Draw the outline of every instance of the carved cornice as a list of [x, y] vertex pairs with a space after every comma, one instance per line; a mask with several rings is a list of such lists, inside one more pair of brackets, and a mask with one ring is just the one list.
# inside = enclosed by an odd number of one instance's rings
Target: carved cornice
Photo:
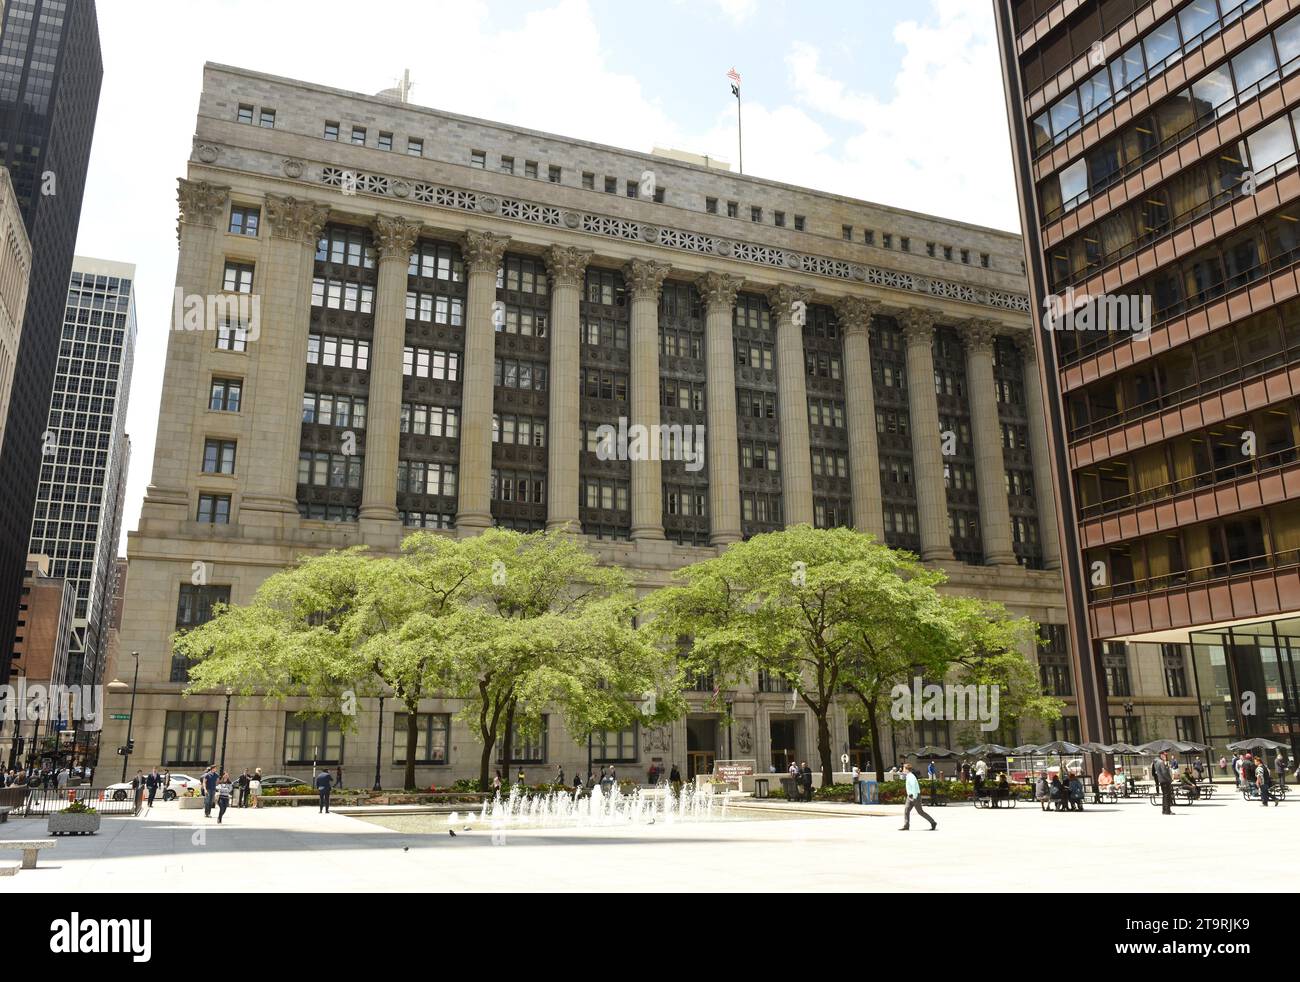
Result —
[[421, 226], [417, 223], [409, 222], [400, 217], [379, 215], [374, 218], [372, 225], [375, 246], [379, 260], [392, 259], [400, 259], [403, 263], [408, 261], [413, 247], [419, 236]]
[[496, 272], [509, 242], [509, 237], [478, 230], [467, 230], [462, 236], [462, 251], [467, 271], [473, 273]]
[[939, 317], [939, 312], [929, 308], [908, 308], [901, 313], [899, 320], [907, 343], [932, 345], [935, 325]]
[[642, 299], [652, 299], [657, 302], [661, 293], [663, 283], [671, 271], [670, 265], [649, 260], [632, 259], [623, 268], [624, 279], [633, 300]]
[[805, 288], [782, 284], [769, 289], [765, 295], [772, 313], [778, 324], [786, 324], [791, 322], [794, 304], [801, 301], [806, 305], [812, 300], [812, 291]]
[[287, 196], [268, 194], [265, 199], [267, 216], [274, 237], [311, 245], [315, 244], [328, 218], [330, 210], [329, 206], [314, 201]]
[[545, 255], [548, 271], [554, 286], [581, 288], [586, 269], [593, 255], [592, 251], [569, 246], [556, 246], [547, 248]]
[[185, 224], [208, 226], [216, 226], [220, 218], [224, 216], [229, 195], [230, 188], [199, 181], [191, 181], [183, 178], [178, 181], [178, 199], [180, 214], [180, 223]]
[[706, 308], [724, 307], [729, 311], [734, 305], [736, 296], [742, 283], [740, 278], [711, 270], [697, 278], [695, 283]]
[[841, 331], [846, 335], [868, 332], [874, 316], [881, 311], [883, 305], [878, 301], [860, 297], [841, 296], [832, 303]]

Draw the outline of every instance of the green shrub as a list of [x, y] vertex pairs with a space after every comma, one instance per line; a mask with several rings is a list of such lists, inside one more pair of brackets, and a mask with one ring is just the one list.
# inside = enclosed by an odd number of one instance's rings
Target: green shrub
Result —
[[856, 801], [855, 786], [851, 784], [834, 784], [817, 788], [812, 798], [816, 801], [851, 802]]
[[61, 811], [65, 814], [96, 814], [96, 809], [88, 805], [83, 800], [77, 800], [72, 802]]

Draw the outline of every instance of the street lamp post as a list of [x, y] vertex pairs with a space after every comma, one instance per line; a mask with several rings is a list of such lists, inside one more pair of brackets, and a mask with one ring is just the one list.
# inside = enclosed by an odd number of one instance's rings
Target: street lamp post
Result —
[[223, 776], [226, 772], [225, 765], [229, 717], [231, 700], [233, 693], [233, 689], [227, 685], [225, 692], [225, 710], [223, 724], [222, 744], [220, 757], [219, 774]]
[[375, 775], [372, 790], [378, 792], [382, 790], [381, 779], [381, 766], [383, 731], [384, 707], [385, 696], [381, 694], [379, 698], [379, 720], [376, 753]]
[[[137, 650], [130, 653], [135, 660], [133, 680], [131, 688], [131, 699], [128, 717], [128, 731], [126, 741], [126, 746], [122, 748], [123, 756], [122, 783], [127, 782], [127, 777], [132, 740], [135, 702], [138, 685], [139, 659], [140, 654]], [[120, 691], [125, 688], [125, 683], [116, 679], [106, 687], [113, 691]]]

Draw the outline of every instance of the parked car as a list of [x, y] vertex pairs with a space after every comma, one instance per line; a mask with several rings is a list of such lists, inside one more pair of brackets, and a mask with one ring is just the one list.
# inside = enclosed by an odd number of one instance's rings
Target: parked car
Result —
[[261, 786], [264, 790], [269, 789], [278, 789], [301, 786], [312, 787], [314, 782], [309, 778], [299, 778], [286, 775], [266, 775], [261, 780]]
[[[170, 777], [170, 781], [167, 787], [162, 790], [162, 797], [164, 801], [171, 801], [191, 789], [201, 791], [201, 783], [198, 778], [183, 774], [172, 773]], [[129, 782], [120, 782], [106, 786], [106, 792], [111, 799], [120, 801], [128, 799], [133, 785]]]

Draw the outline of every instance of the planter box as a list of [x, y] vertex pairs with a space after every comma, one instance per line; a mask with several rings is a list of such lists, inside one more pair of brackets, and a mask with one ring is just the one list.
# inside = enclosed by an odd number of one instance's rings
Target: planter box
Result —
[[100, 828], [101, 816], [97, 813], [67, 813], [55, 812], [48, 816], [47, 832], [52, 835], [71, 834], [95, 834]]
[[177, 799], [178, 806], [182, 809], [201, 809], [204, 804], [204, 798], [201, 796], [196, 797], [184, 796]]

